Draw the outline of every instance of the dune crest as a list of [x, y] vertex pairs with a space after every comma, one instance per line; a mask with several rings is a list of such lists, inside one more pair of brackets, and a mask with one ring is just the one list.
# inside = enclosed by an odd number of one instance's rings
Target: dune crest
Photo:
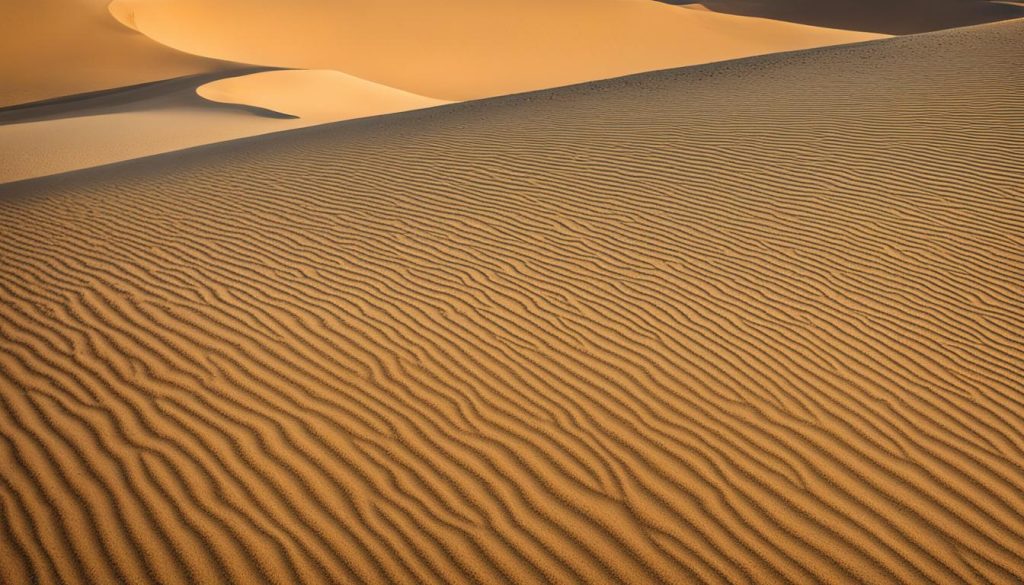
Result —
[[397, 0], [386, 2], [337, 2], [329, 0], [267, 1], [256, 11], [248, 0], [176, 0], [170, 1], [114, 0], [119, 11], [134, 10], [137, 29], [159, 42], [189, 53], [260, 65], [300, 69], [331, 69], [413, 93], [449, 101], [493, 96], [618, 76], [636, 72], [724, 60], [757, 54], [877, 39], [880, 35], [816, 28], [801, 25], [679, 9], [652, 1], [592, 0], [517, 0], [448, 0], [444, 2]]
[[203, 85], [196, 89], [198, 95], [211, 101], [252, 106], [316, 122], [337, 121], [442, 105], [450, 102], [425, 97], [367, 81], [334, 70], [279, 70], [221, 79]]

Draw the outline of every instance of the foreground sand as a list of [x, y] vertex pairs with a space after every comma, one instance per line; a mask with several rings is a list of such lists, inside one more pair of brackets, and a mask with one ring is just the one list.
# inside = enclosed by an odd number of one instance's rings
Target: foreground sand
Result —
[[289, 132], [0, 188], [0, 583], [348, 583], [1018, 582], [1024, 573], [1024, 184], [1019, 155], [1024, 147], [1024, 23], [1017, 22], [635, 77]]

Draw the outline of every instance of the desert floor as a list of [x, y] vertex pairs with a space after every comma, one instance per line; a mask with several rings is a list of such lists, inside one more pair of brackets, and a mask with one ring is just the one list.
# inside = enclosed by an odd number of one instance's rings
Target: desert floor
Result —
[[[1008, 583], [1024, 577], [1024, 19], [889, 38], [658, 4], [657, 14], [713, 15], [706, 23], [789, 32], [781, 52], [506, 95], [479, 76], [441, 91], [379, 68], [377, 78], [267, 46], [283, 63], [243, 54], [248, 28], [202, 52], [163, 79], [131, 78], [132, 87], [89, 87], [86, 94], [0, 109], [0, 163], [10, 174], [0, 186], [0, 584], [263, 583]], [[121, 2], [116, 17], [172, 48], [176, 18], [197, 18], [183, 0], [181, 13], [145, 15], [145, 2]], [[529, 75], [524, 60], [514, 91], [578, 80]], [[363, 96], [332, 105], [307, 96]], [[635, 55], [625, 69], [663, 66]]]

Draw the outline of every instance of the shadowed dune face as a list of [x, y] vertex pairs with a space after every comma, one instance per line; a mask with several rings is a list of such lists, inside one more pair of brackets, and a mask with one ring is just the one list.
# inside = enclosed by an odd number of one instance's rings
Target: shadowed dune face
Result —
[[183, 53], [165, 46], [119, 24], [107, 10], [108, 0], [4, 0], [0, 15], [0, 107], [76, 94], [237, 67], [231, 64]]
[[0, 188], [0, 583], [86, 583], [1012, 583], [1024, 574], [1024, 183], [1018, 154], [1024, 149], [1024, 23], [1018, 22], [655, 74], [309, 129]]
[[513, 2], [495, 0], [397, 1], [393, 2], [308, 0], [262, 2], [257, 10], [246, 0], [149, 2], [145, 0], [114, 0], [115, 11], [132, 10], [136, 28], [159, 42], [191, 53], [261, 65], [310, 69], [332, 69], [405, 91], [445, 100], [461, 100], [513, 93], [645, 71], [809, 47], [860, 41], [878, 37], [856, 32], [831, 30], [685, 11], [651, 1], [593, 0], [524, 0]]
[[1019, 2], [1005, 2], [985, 0], [706, 0], [695, 2], [688, 0], [661, 0], [668, 4], [701, 6], [723, 13], [766, 18], [832, 28], [896, 34], [909, 34], [1024, 17], [1024, 5]]

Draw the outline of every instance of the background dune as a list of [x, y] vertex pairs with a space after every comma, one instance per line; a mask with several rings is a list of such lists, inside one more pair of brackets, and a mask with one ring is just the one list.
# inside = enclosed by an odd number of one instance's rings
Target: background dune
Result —
[[232, 69], [239, 66], [180, 52], [156, 42], [118, 23], [107, 10], [108, 0], [4, 0], [0, 22], [0, 107], [194, 74]]
[[387, 88], [336, 72], [312, 71], [240, 71], [193, 76], [24, 108], [0, 110], [0, 184], [103, 165], [222, 141], [293, 129], [322, 123], [438, 105], [443, 102]]
[[0, 187], [0, 583], [741, 583], [1016, 583], [1024, 573], [1024, 188], [1018, 153], [1024, 150], [1024, 21], [679, 70], [307, 129]]
[[988, 0], [702, 0], [696, 3], [689, 0], [661, 0], [668, 4], [703, 7], [722, 13], [759, 17], [840, 29], [878, 32], [892, 34], [909, 34], [1024, 17], [1024, 5], [1019, 2]]
[[[0, 184], [112, 163], [204, 144], [325, 123], [437, 105], [448, 101], [434, 97], [476, 98], [633, 72], [775, 51], [869, 39], [877, 36], [720, 15], [693, 15], [646, 0], [574, 0], [559, 3], [529, 2], [362, 3], [315, 0], [253, 4], [233, 1], [135, 0], [54, 2], [15, 4], [4, 41], [13, 59], [0, 66], [0, 105], [62, 95], [58, 101], [0, 110]], [[243, 75], [243, 65], [208, 59], [199, 55], [266, 65], [284, 65], [302, 69]], [[178, 75], [182, 78], [142, 87], [119, 87]], [[242, 107], [227, 108], [198, 99], [194, 95]], [[63, 95], [110, 87], [118, 89], [83, 95]]]
[[142, 0], [114, 0], [116, 10], [132, 10], [137, 29], [164, 44], [190, 53], [267, 66], [309, 69], [332, 69], [395, 88], [438, 99], [463, 100], [544, 88], [638, 72], [773, 52], [866, 40], [877, 36], [716, 14], [683, 11], [649, 0], [520, 0], [449, 0], [441, 3], [404, 0], [384, 2], [313, 0], [262, 2], [257, 10], [246, 0], [180, 0], [157, 2]]

